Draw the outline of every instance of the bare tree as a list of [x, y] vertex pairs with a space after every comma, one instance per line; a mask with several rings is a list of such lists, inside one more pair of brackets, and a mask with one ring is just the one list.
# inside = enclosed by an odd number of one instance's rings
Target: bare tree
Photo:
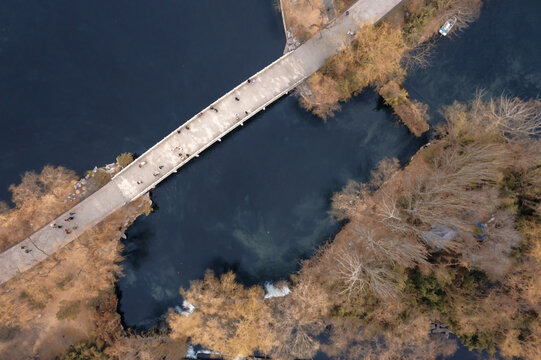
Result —
[[392, 175], [398, 171], [400, 165], [397, 158], [385, 158], [378, 163], [375, 170], [370, 171], [371, 177], [370, 184], [373, 189], [377, 189], [378, 188], [389, 179], [390, 179]]
[[304, 268], [300, 273], [293, 276], [295, 286], [288, 296], [271, 300], [272, 316], [271, 336], [277, 340], [277, 345], [273, 347], [269, 353], [274, 358], [300, 358], [304, 359], [313, 357], [319, 348], [319, 343], [316, 336], [324, 330], [325, 326], [323, 319], [327, 316], [330, 305], [328, 294], [314, 278], [312, 274], [308, 274]]
[[309, 327], [301, 325], [295, 325], [289, 321], [285, 321], [278, 324], [275, 330], [277, 335], [276, 336], [279, 342], [269, 353], [273, 358], [282, 359], [291, 359], [289, 358], [306, 359], [311, 358], [315, 355], [319, 348], [319, 343], [311, 333]]
[[367, 261], [354, 251], [343, 249], [338, 255], [336, 259], [337, 265], [337, 271], [339, 278], [344, 284], [344, 288], [342, 292], [348, 295], [348, 297], [366, 294], [368, 290], [381, 299], [394, 298], [397, 292], [396, 286], [397, 276], [387, 264], [379, 261]]
[[369, 190], [366, 184], [365, 184], [350, 180], [343, 189], [332, 196], [332, 207], [329, 213], [333, 217], [339, 221], [358, 217], [363, 210], [367, 208], [367, 200], [369, 200]]
[[374, 226], [364, 226], [357, 222], [353, 222], [349, 227], [348, 231], [351, 233], [354, 243], [362, 255], [363, 259], [374, 260], [393, 264], [398, 264], [407, 267], [412, 266], [418, 263], [424, 263], [426, 260], [426, 248], [418, 243], [409, 241], [405, 239], [399, 239], [383, 236], [377, 236], [374, 229], [378, 228]]
[[329, 214], [336, 219], [341, 220], [359, 218], [363, 212], [373, 205], [372, 192], [382, 186], [399, 168], [399, 161], [395, 158], [385, 158], [378, 163], [376, 169], [371, 172], [371, 178], [370, 183], [366, 184], [350, 180], [340, 192], [333, 194], [332, 201], [332, 208]]
[[496, 131], [500, 133], [509, 140], [518, 140], [541, 135], [541, 103], [538, 99], [525, 101], [502, 94], [498, 99], [487, 99], [487, 95], [486, 91], [481, 89], [477, 91], [476, 95], [469, 105], [455, 103], [443, 111], [447, 121], [445, 128], [453, 138], [457, 138], [462, 134], [467, 133], [471, 136], [476, 136]]
[[541, 135], [541, 101], [537, 100], [523, 101], [518, 98], [512, 98], [502, 94], [498, 100], [490, 100], [488, 105], [495, 122], [504, 135], [511, 138], [518, 137], [522, 137], [537, 136]]
[[431, 38], [426, 41], [420, 43], [410, 50], [404, 54], [401, 61], [404, 68], [408, 70], [418, 69], [422, 69], [427, 67], [430, 65], [432, 57], [434, 53], [435, 42], [434, 38]]

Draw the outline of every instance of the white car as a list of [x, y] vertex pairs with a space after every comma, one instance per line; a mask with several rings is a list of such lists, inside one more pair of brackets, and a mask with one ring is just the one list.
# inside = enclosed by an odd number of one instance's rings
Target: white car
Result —
[[439, 32], [442, 36], [446, 36], [456, 23], [457, 19], [458, 18], [454, 17], [445, 22], [443, 26], [440, 28]]

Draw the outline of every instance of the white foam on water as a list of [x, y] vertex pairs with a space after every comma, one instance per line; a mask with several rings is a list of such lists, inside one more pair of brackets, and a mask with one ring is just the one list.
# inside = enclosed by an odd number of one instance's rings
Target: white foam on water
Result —
[[264, 285], [266, 293], [264, 297], [266, 299], [277, 297], [282, 297], [288, 295], [290, 292], [289, 286], [285, 285], [279, 288], [275, 287], [272, 283], [266, 281]]

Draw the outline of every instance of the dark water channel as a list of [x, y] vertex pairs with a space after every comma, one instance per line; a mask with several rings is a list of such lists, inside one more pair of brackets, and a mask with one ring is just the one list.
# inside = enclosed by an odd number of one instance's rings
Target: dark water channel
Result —
[[[9, 199], [8, 184], [16, 182], [25, 170], [39, 170], [46, 164], [62, 165], [80, 172], [111, 161], [122, 151], [141, 153], [164, 135], [242, 80], [282, 55], [284, 38], [280, 15], [273, 9], [274, 0], [186, 1], [55, 1], [3, 0], [0, 21], [0, 200]], [[223, 271], [232, 268], [246, 285], [285, 278], [298, 267], [299, 259], [307, 257], [338, 229], [328, 218], [329, 197], [351, 178], [366, 179], [370, 170], [381, 158], [396, 156], [404, 163], [426, 140], [413, 138], [387, 110], [378, 107], [378, 96], [368, 90], [344, 106], [335, 118], [325, 124], [299, 108], [294, 97], [285, 97], [193, 161], [151, 193], [157, 210], [148, 217], [138, 219], [127, 233], [125, 275], [118, 283], [125, 323], [132, 326], [149, 327], [169, 308], [180, 303], [179, 288], [202, 276], [206, 268]], [[431, 67], [411, 73], [405, 83], [412, 96], [428, 104], [436, 120], [438, 108], [455, 100], [468, 100], [479, 86], [498, 96], [504, 90], [513, 95], [533, 98], [541, 93], [541, 52], [536, 27], [541, 8], [538, 0], [488, 0], [480, 19], [458, 37], [439, 40]]]

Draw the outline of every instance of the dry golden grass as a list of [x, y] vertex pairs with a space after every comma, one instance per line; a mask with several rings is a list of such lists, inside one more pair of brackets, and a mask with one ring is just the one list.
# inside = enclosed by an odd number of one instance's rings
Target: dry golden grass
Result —
[[291, 32], [293, 36], [298, 38], [300, 42], [304, 42], [320, 30], [325, 27], [328, 22], [324, 5], [323, 0], [282, 0], [283, 14], [287, 29]]

